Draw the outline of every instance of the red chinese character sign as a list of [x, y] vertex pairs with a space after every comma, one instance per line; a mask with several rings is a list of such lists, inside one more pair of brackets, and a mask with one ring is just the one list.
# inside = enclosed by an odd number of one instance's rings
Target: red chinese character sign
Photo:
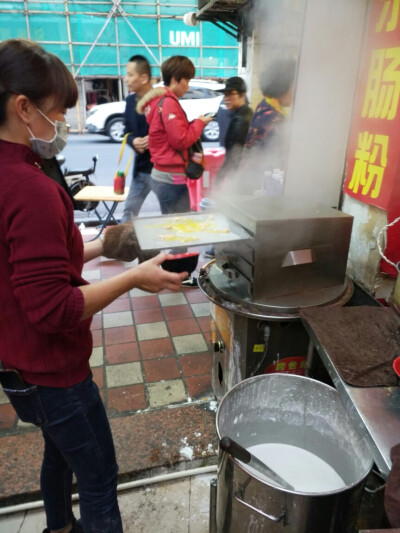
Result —
[[[357, 94], [355, 109], [349, 138], [345, 184], [344, 191], [351, 196], [361, 201], [386, 210], [389, 222], [400, 216], [400, 113], [399, 109], [400, 81], [400, 0], [372, 0], [362, 68]], [[388, 229], [388, 240], [385, 255], [392, 261], [396, 263], [400, 261], [400, 223]], [[396, 275], [398, 271], [383, 261], [381, 265], [383, 271]]]

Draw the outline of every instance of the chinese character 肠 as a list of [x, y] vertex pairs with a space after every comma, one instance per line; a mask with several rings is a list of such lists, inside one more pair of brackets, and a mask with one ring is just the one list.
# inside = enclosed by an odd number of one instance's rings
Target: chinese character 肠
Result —
[[396, 117], [400, 92], [400, 47], [372, 50], [367, 83], [362, 110], [362, 117], [386, 119], [391, 120]]

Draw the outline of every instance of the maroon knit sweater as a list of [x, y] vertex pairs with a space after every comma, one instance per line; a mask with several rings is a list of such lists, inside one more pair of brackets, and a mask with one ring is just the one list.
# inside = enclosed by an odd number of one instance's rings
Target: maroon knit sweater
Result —
[[77, 287], [86, 283], [81, 276], [83, 264], [83, 241], [74, 220], [73, 206], [65, 191], [54, 181], [45, 175], [38, 166], [42, 161], [27, 146], [0, 140], [0, 357], [5, 367], [18, 369], [27, 382], [40, 385], [59, 387], [69, 387], [85, 379], [90, 374], [89, 359], [92, 350], [91, 319], [81, 321], [84, 305], [83, 293]]

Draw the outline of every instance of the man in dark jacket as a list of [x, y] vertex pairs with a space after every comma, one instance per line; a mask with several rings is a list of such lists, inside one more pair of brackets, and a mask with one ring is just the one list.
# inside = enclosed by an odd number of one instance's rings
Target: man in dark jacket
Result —
[[145, 57], [140, 55], [135, 55], [130, 58], [126, 68], [126, 81], [129, 91], [133, 93], [126, 98], [126, 105], [124, 117], [125, 125], [125, 134], [129, 133], [127, 143], [135, 150], [135, 156], [131, 186], [124, 207], [122, 222], [127, 222], [131, 220], [132, 215], [137, 216], [143, 203], [151, 190], [151, 186], [150, 177], [153, 165], [150, 160], [150, 153], [148, 147], [148, 125], [144, 116], [137, 113], [136, 108], [137, 101], [145, 95], [152, 87], [150, 82], [151, 78], [151, 72], [149, 63]]
[[[225, 97], [224, 99], [227, 110], [231, 112], [231, 118], [222, 144], [224, 145], [226, 150], [225, 159], [215, 179], [214, 186], [217, 190], [224, 186], [225, 190], [229, 190], [229, 181], [230, 175], [236, 174], [239, 164], [243, 147], [245, 142], [248, 130], [253, 114], [253, 112], [247, 103], [246, 90], [247, 92], [246, 82], [241, 78], [236, 76], [228, 79], [224, 91]], [[215, 257], [214, 246], [204, 252], [205, 257]], [[233, 189], [236, 185], [232, 178], [231, 183]]]
[[226, 153], [224, 162], [216, 178], [216, 186], [220, 185], [225, 178], [229, 179], [229, 173], [237, 170], [240, 160], [242, 151], [253, 114], [253, 112], [247, 103], [246, 91], [247, 89], [245, 81], [241, 78], [236, 76], [227, 80], [224, 92], [225, 94], [225, 104], [227, 109], [232, 113], [229, 125], [225, 134], [224, 145], [226, 149]]

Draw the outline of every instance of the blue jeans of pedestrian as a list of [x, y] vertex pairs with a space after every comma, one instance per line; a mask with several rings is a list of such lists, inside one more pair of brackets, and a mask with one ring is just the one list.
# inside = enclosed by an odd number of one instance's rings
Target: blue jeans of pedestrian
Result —
[[33, 386], [26, 390], [7, 394], [21, 420], [36, 424], [41, 428], [45, 444], [41, 475], [41, 491], [45, 506], [48, 528], [52, 530], [62, 529], [73, 519], [71, 499], [72, 473], [76, 476], [82, 525], [86, 533], [122, 533], [122, 525], [117, 498], [117, 466], [113, 441], [109, 423], [97, 386], [90, 375], [86, 380], [66, 389], [53, 387]]
[[190, 200], [188, 188], [186, 184], [176, 185], [170, 183], [164, 183], [151, 179], [151, 186], [159, 201], [162, 214], [172, 214], [190, 212]]
[[151, 191], [151, 177], [150, 173], [138, 172], [133, 175], [128, 195], [125, 201], [123, 214], [121, 222], [130, 222], [132, 215], [136, 217], [138, 214], [146, 198]]

